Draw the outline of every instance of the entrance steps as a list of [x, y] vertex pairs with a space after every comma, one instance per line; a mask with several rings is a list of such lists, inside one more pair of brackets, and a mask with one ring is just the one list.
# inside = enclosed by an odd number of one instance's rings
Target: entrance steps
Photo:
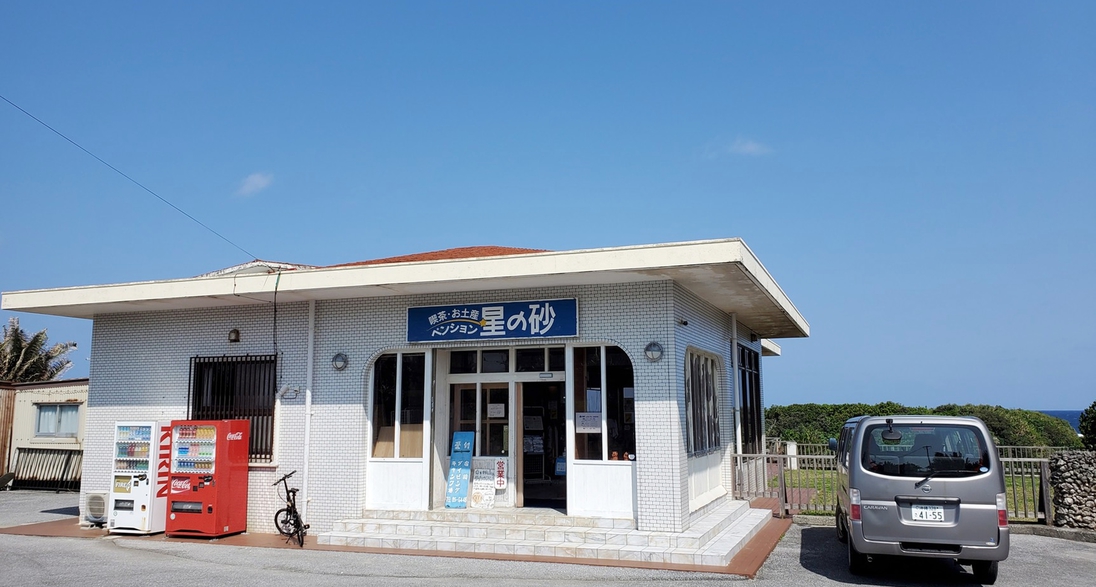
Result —
[[606, 561], [629, 561], [699, 566], [726, 566], [753, 535], [773, 516], [770, 510], [751, 509], [746, 501], [726, 500], [694, 521], [686, 531], [678, 533], [637, 530], [632, 519], [570, 517], [551, 509], [517, 508], [513, 509], [409, 511], [368, 510], [362, 518], [336, 522], [331, 532], [316, 534], [319, 544], [407, 551], [428, 551], [436, 554], [467, 553], [500, 558], [548, 557], [556, 559], [596, 559]]

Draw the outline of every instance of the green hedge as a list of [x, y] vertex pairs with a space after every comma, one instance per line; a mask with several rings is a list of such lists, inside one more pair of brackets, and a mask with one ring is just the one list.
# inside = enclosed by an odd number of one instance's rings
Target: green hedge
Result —
[[935, 408], [904, 406], [891, 401], [875, 404], [796, 404], [785, 406], [770, 406], [765, 411], [767, 436], [805, 443], [824, 443], [837, 436], [843, 423], [849, 418], [862, 415], [878, 416], [904, 414], [976, 416], [986, 423], [999, 445], [1070, 447], [1081, 448], [1083, 444], [1067, 421], [1035, 411], [1003, 408], [999, 406], [946, 404]]

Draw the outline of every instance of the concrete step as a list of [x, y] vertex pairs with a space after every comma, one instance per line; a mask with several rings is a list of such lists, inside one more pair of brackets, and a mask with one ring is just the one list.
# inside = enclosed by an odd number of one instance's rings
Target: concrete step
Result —
[[[511, 556], [532, 556], [669, 563], [687, 565], [726, 566], [731, 559], [771, 516], [768, 510], [751, 510], [746, 502], [728, 500], [699, 518], [684, 533], [654, 532], [615, 527], [619, 520], [570, 518], [556, 512], [515, 512], [511, 510], [419, 512], [369, 512], [361, 518], [336, 522], [333, 531], [316, 535], [320, 544], [342, 545], [393, 550], [491, 554], [504, 558]], [[570, 525], [561, 520], [572, 520]]]

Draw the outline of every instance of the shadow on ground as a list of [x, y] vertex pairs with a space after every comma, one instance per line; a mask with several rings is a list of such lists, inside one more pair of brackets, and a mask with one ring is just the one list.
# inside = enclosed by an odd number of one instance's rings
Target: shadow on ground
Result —
[[73, 506], [71, 507], [67, 507], [44, 510], [41, 510], [41, 513], [48, 514], [64, 515], [75, 516], [79, 515], [79, 506]]
[[939, 585], [978, 585], [970, 571], [949, 559], [910, 558], [906, 557], [875, 557], [864, 576], [853, 576], [848, 570], [847, 546], [836, 539], [834, 527], [812, 527], [802, 529], [801, 536], [800, 563], [804, 569], [837, 582], [859, 585], [907, 586], [928, 584]]

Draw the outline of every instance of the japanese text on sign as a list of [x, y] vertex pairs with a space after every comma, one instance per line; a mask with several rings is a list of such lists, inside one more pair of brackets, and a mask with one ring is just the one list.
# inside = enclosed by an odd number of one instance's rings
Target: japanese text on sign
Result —
[[472, 451], [474, 440], [474, 432], [455, 432], [453, 435], [449, 471], [446, 488], [445, 508], [466, 508], [468, 503], [468, 492], [471, 467]]
[[480, 340], [526, 338], [569, 337], [577, 336], [577, 300], [572, 299], [474, 304], [409, 308], [407, 331], [409, 342], [423, 342], [445, 340]]

